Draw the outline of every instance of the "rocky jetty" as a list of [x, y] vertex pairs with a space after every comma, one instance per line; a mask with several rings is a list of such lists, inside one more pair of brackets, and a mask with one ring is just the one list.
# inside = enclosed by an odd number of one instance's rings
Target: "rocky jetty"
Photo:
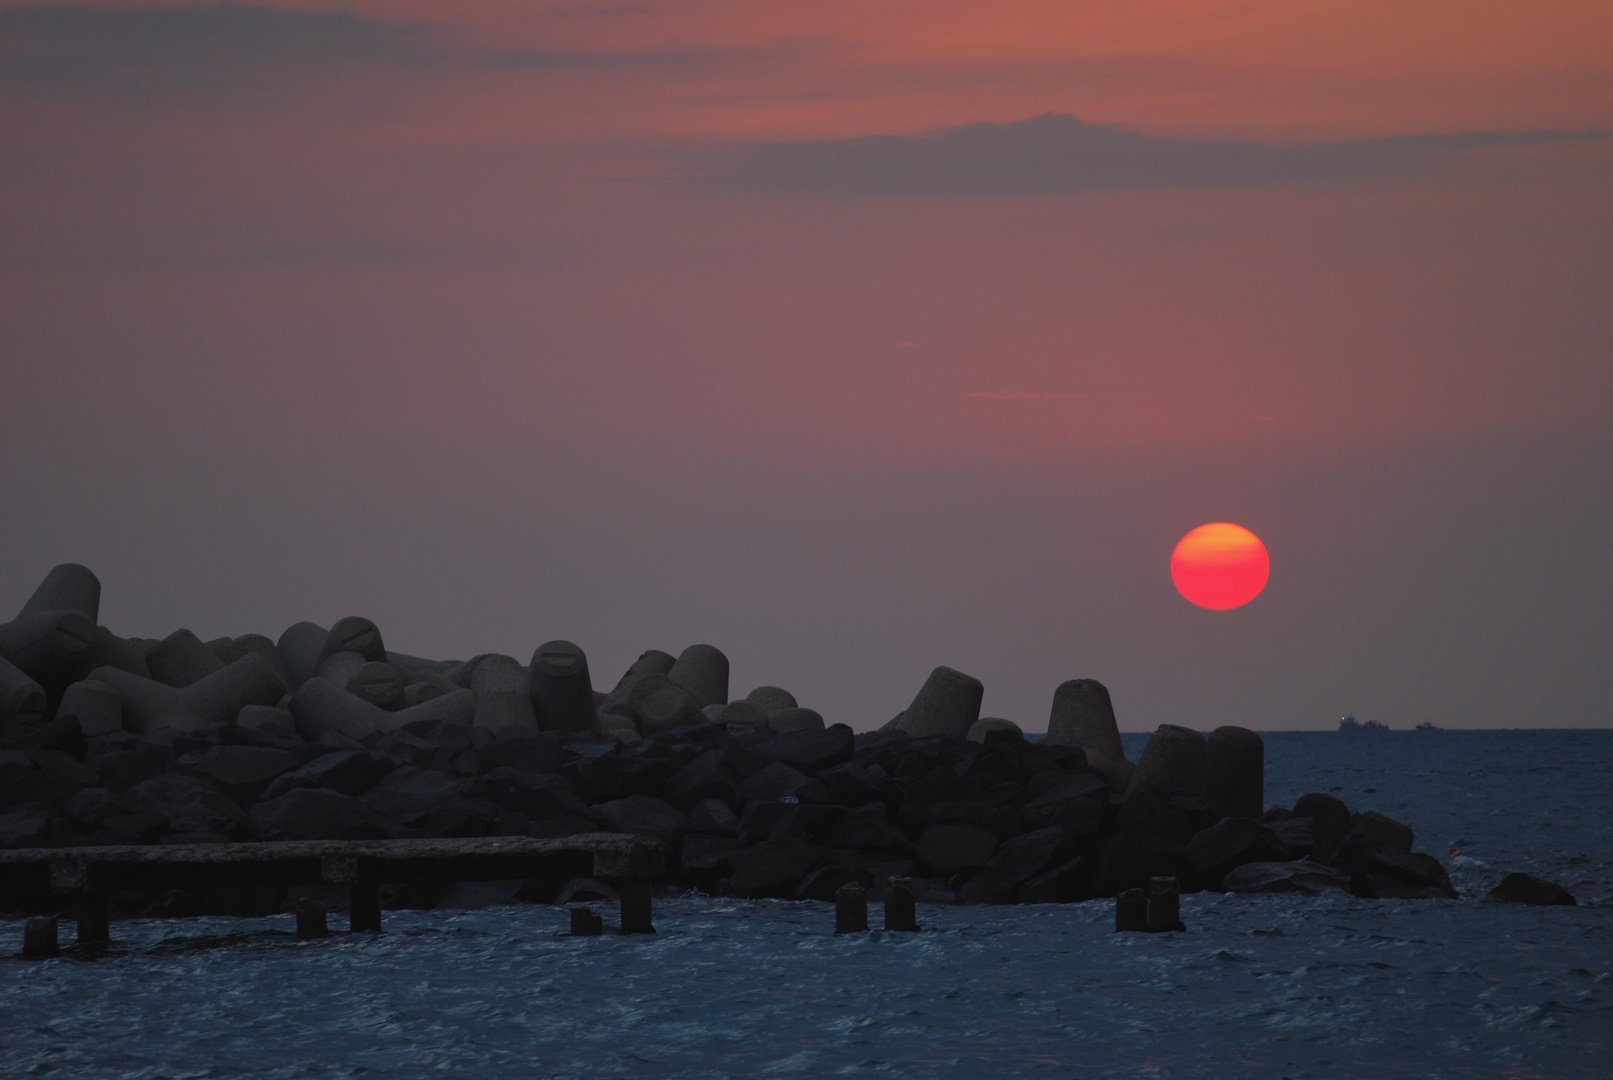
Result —
[[[389, 651], [376, 624], [361, 617], [205, 642], [183, 628], [160, 640], [120, 638], [98, 623], [100, 582], [83, 566], [54, 568], [17, 618], [0, 629], [0, 847], [512, 835], [555, 837], [606, 830], [650, 837], [665, 848], [668, 886], [745, 897], [833, 900], [909, 877], [918, 900], [994, 904], [1080, 901], [1148, 887], [1154, 877], [1175, 877], [1184, 891], [1347, 892], [1366, 897], [1455, 897], [1439, 860], [1412, 850], [1412, 830], [1374, 812], [1357, 813], [1329, 795], [1307, 795], [1291, 808], [1264, 806], [1264, 743], [1252, 730], [1160, 727], [1135, 763], [1126, 760], [1108, 690], [1094, 679], [1069, 680], [1054, 691], [1047, 738], [1030, 742], [1010, 720], [980, 716], [982, 683], [943, 666], [920, 684], [909, 707], [878, 731], [856, 734], [770, 685], [731, 698], [727, 657], [710, 645], [644, 653], [606, 693], [595, 688], [584, 651], [564, 640], [539, 645], [528, 664], [502, 654], [439, 662]], [[125, 911], [262, 911], [296, 907], [287, 897], [125, 895], [114, 900]], [[534, 885], [519, 894], [543, 902], [578, 900], [575, 888], [555, 897]], [[26, 906], [0, 883], [0, 904]]]

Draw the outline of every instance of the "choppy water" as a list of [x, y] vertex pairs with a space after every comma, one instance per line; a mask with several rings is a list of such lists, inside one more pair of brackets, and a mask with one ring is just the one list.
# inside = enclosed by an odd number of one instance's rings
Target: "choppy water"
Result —
[[[1109, 903], [988, 909], [921, 907], [922, 934], [834, 937], [828, 905], [683, 899], [658, 902], [655, 938], [566, 938], [563, 909], [509, 907], [457, 912], [387, 912], [387, 934], [296, 943], [289, 918], [116, 922], [117, 955], [100, 960], [0, 961], [0, 1076], [173, 1077], [515, 1076], [519, 1077], [885, 1075], [908, 1077], [1605, 1077], [1613, 1073], [1613, 732], [1269, 735], [1269, 801], [1330, 789], [1357, 808], [1376, 808], [1415, 825], [1421, 847], [1441, 854], [1454, 841], [1489, 865], [1456, 874], [1463, 888], [1480, 891], [1505, 870], [1526, 869], [1569, 885], [1582, 906], [1544, 909], [1479, 903], [1199, 895], [1183, 898], [1187, 935], [1114, 935]], [[15, 949], [21, 923], [7, 920], [0, 930]]]

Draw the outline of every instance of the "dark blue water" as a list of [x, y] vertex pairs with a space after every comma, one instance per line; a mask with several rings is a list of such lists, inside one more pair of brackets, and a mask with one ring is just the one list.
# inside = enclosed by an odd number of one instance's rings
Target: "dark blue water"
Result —
[[[885, 1075], [907, 1077], [1609, 1077], [1613, 1068], [1613, 732], [1268, 735], [1269, 802], [1320, 789], [1413, 824], [1422, 848], [1442, 855], [1455, 843], [1471, 858], [1454, 875], [1465, 891], [1480, 892], [1507, 870], [1525, 869], [1568, 885], [1582, 906], [1544, 909], [1482, 903], [1198, 895], [1183, 899], [1187, 935], [1113, 935], [1111, 904], [1002, 908], [921, 907], [922, 934], [834, 937], [827, 905], [687, 899], [658, 902], [655, 938], [566, 938], [564, 910], [527, 906], [452, 912], [387, 912], [387, 934], [296, 943], [289, 918], [115, 922], [119, 954], [97, 961], [0, 962], [0, 1076], [99, 1077], [520, 1077]], [[14, 949], [22, 928], [13, 920], [0, 926]]]

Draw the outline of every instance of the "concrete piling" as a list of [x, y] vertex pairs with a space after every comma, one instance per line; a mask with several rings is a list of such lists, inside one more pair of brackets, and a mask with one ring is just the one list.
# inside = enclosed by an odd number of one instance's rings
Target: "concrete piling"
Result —
[[382, 918], [378, 883], [374, 882], [359, 881], [352, 884], [349, 889], [349, 898], [350, 932], [380, 932], [382, 928]]
[[1115, 932], [1147, 932], [1149, 928], [1147, 915], [1148, 911], [1148, 899], [1144, 889], [1132, 888], [1120, 892], [1116, 898], [1115, 913]]
[[911, 877], [890, 877], [885, 892], [885, 913], [884, 928], [888, 931], [915, 932], [920, 929], [916, 919], [916, 903]]
[[586, 655], [580, 647], [568, 641], [557, 640], [544, 643], [534, 652], [529, 669], [527, 690], [539, 729], [547, 731], [590, 731], [596, 728], [596, 707]]
[[76, 943], [81, 946], [104, 946], [110, 943], [110, 910], [109, 897], [103, 892], [90, 892], [81, 896], [75, 908], [76, 926]]
[[296, 911], [296, 935], [299, 940], [306, 940], [328, 937], [327, 912], [324, 903], [309, 897], [304, 897], [298, 900]]
[[855, 882], [848, 882], [837, 890], [835, 896], [836, 934], [842, 934], [864, 932], [869, 929], [868, 920], [867, 891], [862, 884]]
[[22, 954], [25, 959], [34, 960], [52, 958], [61, 955], [58, 936], [58, 920], [54, 917], [34, 917], [25, 922]]
[[652, 896], [651, 883], [649, 877], [634, 877], [623, 880], [618, 887], [620, 900], [621, 932], [625, 934], [656, 933], [652, 919]]
[[1178, 878], [1161, 876], [1152, 878], [1146, 904], [1146, 927], [1149, 932], [1185, 931], [1185, 927], [1180, 918], [1180, 888]]

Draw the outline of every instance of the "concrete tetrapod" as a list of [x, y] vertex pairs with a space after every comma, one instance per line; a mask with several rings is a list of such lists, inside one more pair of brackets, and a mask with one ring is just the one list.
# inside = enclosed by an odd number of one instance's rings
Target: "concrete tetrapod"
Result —
[[712, 704], [726, 704], [728, 700], [729, 662], [726, 655], [712, 645], [696, 644], [688, 647], [681, 653], [667, 675], [671, 680], [686, 688], [696, 699], [697, 707]]
[[379, 629], [373, 621], [359, 616], [348, 616], [337, 621], [328, 633], [321, 659], [338, 652], [350, 651], [358, 653], [368, 661], [383, 663], [387, 662], [387, 655]]
[[514, 658], [500, 654], [489, 654], [480, 658], [470, 673], [469, 685], [476, 695], [474, 722], [476, 726], [495, 731], [512, 725], [529, 728], [537, 728], [537, 720], [528, 688], [529, 680], [527, 670]]
[[597, 728], [596, 706], [586, 655], [579, 646], [565, 640], [555, 640], [543, 644], [534, 652], [529, 669], [527, 690], [538, 728], [547, 731], [591, 731]]
[[1205, 764], [1205, 796], [1220, 805], [1229, 816], [1257, 818], [1264, 812], [1264, 740], [1255, 732], [1237, 726], [1222, 726], [1211, 732], [1206, 741]]
[[145, 658], [150, 677], [156, 681], [177, 688], [187, 687], [224, 667], [226, 663], [190, 630], [182, 628], [172, 633], [147, 653]]
[[1023, 731], [1017, 724], [1004, 718], [992, 717], [983, 717], [970, 726], [966, 737], [968, 741], [983, 744], [989, 741], [996, 741], [1000, 739], [1023, 739]]
[[405, 690], [402, 675], [389, 664], [366, 660], [361, 654], [351, 651], [342, 651], [329, 656], [320, 665], [317, 676], [326, 680], [371, 703], [384, 708], [390, 708], [401, 702]]
[[1080, 747], [1086, 752], [1089, 765], [1109, 782], [1112, 792], [1121, 793], [1128, 787], [1134, 766], [1127, 760], [1120, 737], [1110, 695], [1103, 683], [1093, 679], [1072, 679], [1061, 684], [1055, 691], [1050, 716], [1046, 741], [1049, 745], [1071, 745]]
[[112, 687], [102, 682], [91, 680], [82, 680], [67, 686], [57, 711], [57, 720], [70, 718], [78, 720], [81, 734], [87, 739], [123, 730], [123, 703], [121, 695]]
[[293, 691], [315, 675], [324, 654], [330, 631], [315, 623], [303, 621], [293, 624], [280, 635], [276, 647], [286, 672], [290, 678]]
[[19, 613], [19, 618], [44, 612], [59, 611], [72, 611], [85, 617], [92, 623], [97, 622], [101, 585], [95, 574], [82, 565], [68, 563], [55, 566], [46, 576]]
[[1196, 731], [1175, 725], [1161, 724], [1150, 737], [1139, 757], [1134, 774], [1128, 786], [1128, 793], [1145, 783], [1168, 795], [1203, 797], [1204, 791], [1206, 744], [1204, 736]]
[[291, 708], [298, 733], [311, 742], [330, 732], [339, 732], [355, 739], [361, 739], [373, 733], [397, 730], [417, 720], [471, 725], [476, 709], [476, 695], [473, 691], [461, 689], [396, 712], [389, 712], [346, 691], [323, 679], [315, 678], [303, 684], [292, 699]]
[[979, 680], [946, 666], [939, 666], [931, 673], [912, 702], [894, 726], [915, 739], [939, 735], [965, 739], [971, 726], [978, 720], [983, 694], [983, 685]]
[[97, 639], [96, 627], [93, 621], [81, 613], [68, 610], [28, 612], [0, 627], [0, 657], [40, 684], [48, 696], [60, 694], [70, 682], [75, 681], [84, 674]]
[[797, 700], [789, 691], [774, 686], [764, 685], [754, 689], [743, 699], [759, 710], [765, 718], [780, 710], [799, 707]]
[[0, 658], [0, 720], [13, 718], [36, 722], [42, 720], [47, 704], [45, 692], [39, 683], [29, 677], [9, 662]]
[[210, 724], [233, 722], [244, 707], [251, 705], [276, 705], [284, 695], [283, 683], [266, 661], [254, 654], [242, 658], [184, 689], [175, 688], [110, 667], [98, 668], [89, 673], [88, 679], [112, 687], [122, 700], [124, 728], [136, 734], [145, 734], [159, 727], [172, 727], [184, 731], [197, 730]]
[[606, 697], [604, 704], [627, 701], [638, 681], [649, 675], [666, 675], [676, 663], [676, 658], [663, 651], [651, 649], [641, 654]]

